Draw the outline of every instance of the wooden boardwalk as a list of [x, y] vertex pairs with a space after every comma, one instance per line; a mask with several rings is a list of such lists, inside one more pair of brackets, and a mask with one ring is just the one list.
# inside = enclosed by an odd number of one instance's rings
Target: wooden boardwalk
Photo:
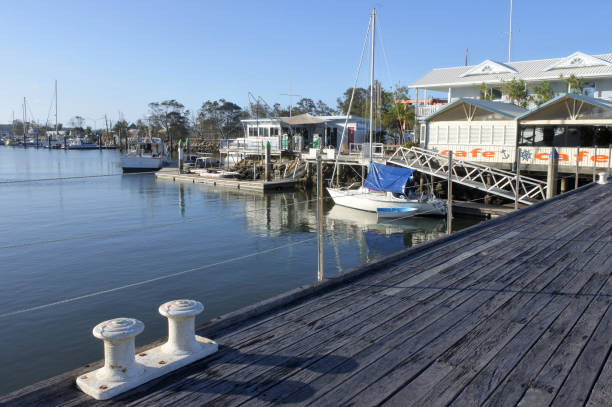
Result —
[[444, 406], [611, 406], [612, 400], [612, 184], [592, 185], [392, 256], [333, 279], [300, 289], [207, 323], [198, 331], [219, 341], [219, 353], [108, 402], [98, 402], [77, 391], [73, 379], [88, 367], [45, 381], [0, 398], [0, 404], [21, 405], [240, 406], [294, 405], [305, 406]]

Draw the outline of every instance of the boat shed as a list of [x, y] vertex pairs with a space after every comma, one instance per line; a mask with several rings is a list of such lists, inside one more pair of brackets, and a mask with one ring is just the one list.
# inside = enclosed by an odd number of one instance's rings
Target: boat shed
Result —
[[456, 157], [477, 161], [494, 161], [503, 154], [510, 156], [516, 145], [517, 117], [528, 111], [516, 105], [508, 103], [465, 98], [459, 98], [424, 119], [421, 130], [426, 149], [444, 152], [452, 150]]

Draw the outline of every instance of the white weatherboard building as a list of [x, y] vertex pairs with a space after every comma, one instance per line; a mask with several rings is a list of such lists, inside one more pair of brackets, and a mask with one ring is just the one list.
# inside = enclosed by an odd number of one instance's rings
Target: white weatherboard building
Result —
[[[607, 54], [591, 55], [580, 52], [576, 52], [566, 57], [512, 62], [499, 62], [488, 59], [477, 65], [433, 69], [408, 87], [417, 91], [417, 99], [421, 97], [426, 98], [427, 91], [443, 92], [447, 94], [449, 103], [460, 98], [480, 98], [482, 84], [489, 88], [493, 101], [510, 102], [508, 95], [504, 94], [502, 90], [504, 83], [513, 80], [524, 80], [527, 84], [529, 93], [533, 95], [533, 87], [546, 81], [550, 83], [551, 90], [555, 96], [571, 91], [561, 76], [568, 78], [571, 74], [585, 79], [584, 95], [600, 99], [612, 100], [612, 53]], [[416, 111], [418, 118], [424, 118], [441, 107], [439, 106], [418, 105]]]
[[521, 165], [535, 171], [545, 170], [552, 147], [559, 153], [560, 171], [574, 172], [578, 161], [582, 173], [591, 171], [595, 167], [604, 169], [610, 167], [612, 136], [612, 100], [599, 99], [577, 94], [563, 94], [531, 110], [508, 103], [466, 98], [458, 98], [422, 120], [421, 142], [425, 148], [448, 155], [451, 150], [457, 159], [481, 162], [500, 168], [510, 169], [516, 161], [516, 150], [520, 149]]
[[[226, 156], [228, 165], [238, 162], [247, 156], [260, 156], [264, 154], [267, 143], [270, 143], [271, 153], [275, 155], [281, 155], [285, 153], [302, 153], [310, 149], [324, 147], [330, 156], [338, 152], [347, 153], [364, 151], [364, 143], [369, 143], [369, 120], [354, 115], [346, 116], [313, 116], [308, 113], [289, 117], [268, 118], [241, 120], [244, 130], [244, 137], [234, 139], [220, 140], [220, 152]], [[342, 145], [339, 146], [345, 124], [346, 128]]]

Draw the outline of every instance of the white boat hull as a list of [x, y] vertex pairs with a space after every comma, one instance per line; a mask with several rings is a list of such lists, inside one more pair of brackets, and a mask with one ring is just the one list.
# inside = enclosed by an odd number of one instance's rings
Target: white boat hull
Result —
[[344, 190], [333, 188], [327, 188], [327, 189], [335, 204], [345, 206], [351, 208], [370, 212], [377, 213], [379, 217], [404, 217], [421, 215], [438, 216], [443, 216], [446, 212], [444, 204], [437, 200], [427, 200], [423, 201], [392, 197], [385, 193], [371, 192], [366, 189], [361, 188], [357, 190]]
[[155, 171], [159, 170], [162, 166], [164, 161], [164, 157], [156, 157], [128, 156], [120, 157], [122, 166], [124, 172], [151, 171]]

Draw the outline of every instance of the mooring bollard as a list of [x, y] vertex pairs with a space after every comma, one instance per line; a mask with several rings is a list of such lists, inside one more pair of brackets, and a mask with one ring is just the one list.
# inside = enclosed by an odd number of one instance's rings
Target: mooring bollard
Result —
[[95, 337], [104, 341], [104, 354], [105, 358], [104, 367], [96, 372], [97, 379], [118, 382], [127, 380], [132, 377], [140, 375], [144, 371], [144, 367], [136, 363], [135, 358], [135, 337], [144, 330], [144, 324], [139, 320], [128, 318], [118, 318], [106, 321], [95, 326], [92, 333]]
[[599, 175], [598, 184], [607, 184], [608, 174], [607, 172], [599, 172], [598, 175]]
[[168, 341], [161, 348], [164, 353], [179, 355], [188, 355], [198, 352], [202, 347], [200, 343], [196, 340], [195, 331], [195, 317], [204, 310], [203, 304], [198, 301], [183, 299], [164, 303], [159, 308], [159, 313], [168, 319]]
[[167, 302], [159, 306], [159, 312], [168, 318], [168, 341], [163, 345], [135, 354], [135, 336], [143, 332], [144, 324], [139, 320], [128, 318], [118, 318], [102, 322], [93, 329], [94, 336], [104, 341], [105, 359], [103, 367], [77, 377], [76, 384], [85, 393], [99, 400], [108, 399], [205, 357], [217, 351], [219, 346], [215, 341], [195, 335], [195, 317], [203, 311], [204, 306], [198, 301], [184, 299]]

